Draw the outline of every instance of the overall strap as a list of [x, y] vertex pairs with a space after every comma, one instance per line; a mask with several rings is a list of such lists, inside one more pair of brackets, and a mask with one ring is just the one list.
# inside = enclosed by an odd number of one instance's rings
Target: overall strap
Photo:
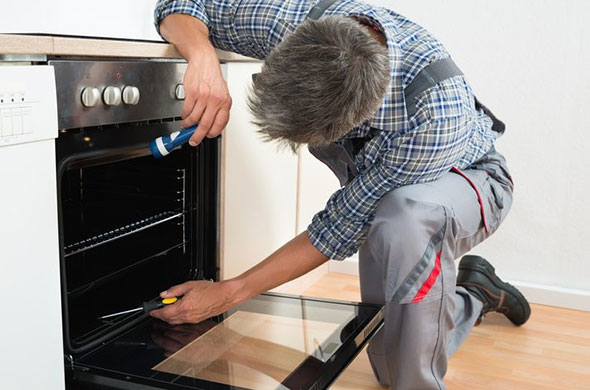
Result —
[[311, 9], [306, 16], [306, 19], [310, 19], [315, 20], [319, 19], [323, 14], [327, 8], [328, 8], [338, 0], [322, 0], [313, 7]]
[[[428, 89], [443, 81], [452, 77], [463, 75], [462, 71], [458, 67], [451, 58], [445, 58], [434, 62], [423, 68], [408, 86], [404, 90], [408, 118], [416, 113], [416, 97]], [[475, 108], [484, 112], [493, 121], [492, 130], [501, 134], [505, 132], [505, 124], [501, 121], [485, 106], [475, 97]]]
[[408, 117], [412, 116], [416, 111], [415, 98], [423, 92], [441, 82], [452, 77], [463, 75], [462, 71], [458, 67], [452, 60], [451, 58], [445, 58], [434, 62], [423, 68], [408, 86], [404, 90], [407, 111]]

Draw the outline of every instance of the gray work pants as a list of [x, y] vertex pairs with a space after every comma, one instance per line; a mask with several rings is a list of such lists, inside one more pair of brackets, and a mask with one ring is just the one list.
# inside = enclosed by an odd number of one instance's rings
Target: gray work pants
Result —
[[381, 199], [366, 241], [359, 250], [359, 265], [362, 301], [385, 305], [385, 323], [380, 332], [371, 340], [368, 350], [370, 361], [378, 381], [394, 390], [445, 390], [443, 379], [447, 369], [447, 359], [467, 337], [482, 309], [482, 303], [464, 289], [456, 286], [455, 260], [491, 235], [504, 219], [511, 206], [513, 185], [503, 157], [493, 149], [486, 156], [462, 172], [449, 172], [434, 182], [406, 186], [393, 190]]

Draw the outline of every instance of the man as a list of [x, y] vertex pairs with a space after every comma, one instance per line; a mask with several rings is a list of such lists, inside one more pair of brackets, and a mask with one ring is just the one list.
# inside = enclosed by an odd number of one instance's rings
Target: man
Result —
[[463, 257], [456, 277], [454, 260], [491, 235], [504, 219], [512, 203], [513, 184], [503, 157], [494, 148], [495, 139], [505, 130], [503, 124], [475, 99], [469, 84], [441, 44], [424, 29], [392, 11], [353, 0], [295, 1], [269, 0], [159, 0], [154, 14], [160, 33], [189, 61], [184, 81], [186, 96], [182, 113], [184, 127], [200, 122], [190, 142], [194, 147], [206, 136], [217, 137], [228, 121], [231, 102], [213, 47], [266, 60], [261, 73], [255, 76], [249, 104], [261, 132], [268, 140], [276, 140], [293, 148], [306, 143], [314, 155], [331, 167], [343, 185], [312, 220], [308, 229], [241, 276], [219, 283], [193, 281], [169, 288], [162, 296], [185, 295], [181, 302], [151, 314], [172, 324], [198, 321], [223, 312], [253, 296], [302, 275], [330, 259], [344, 259], [359, 250], [362, 300], [385, 305], [385, 328], [370, 342], [369, 355], [377, 380], [393, 389], [442, 389], [447, 360], [485, 311], [502, 311], [516, 326], [525, 323], [531, 313], [527, 301], [515, 288], [500, 280], [489, 263], [476, 255]]

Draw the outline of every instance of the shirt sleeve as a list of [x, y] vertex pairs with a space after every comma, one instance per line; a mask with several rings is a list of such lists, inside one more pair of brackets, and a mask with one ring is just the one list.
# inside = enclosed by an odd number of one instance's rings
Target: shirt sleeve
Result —
[[201, 0], [158, 0], [155, 7], [154, 14], [154, 23], [157, 31], [161, 36], [159, 24], [161, 20], [172, 14], [188, 14], [200, 20], [207, 25], [208, 28], [211, 28], [211, 22], [206, 12]]
[[[366, 234], [373, 219], [375, 210], [381, 198], [391, 190], [404, 185], [432, 181], [449, 169], [447, 162], [439, 160], [435, 148], [425, 147], [428, 135], [417, 135], [406, 140], [395, 138], [386, 142], [385, 150], [381, 153], [381, 159], [373, 164], [370, 168], [360, 173], [348, 184], [333, 194], [328, 201], [325, 209], [316, 214], [308, 228], [308, 235], [313, 245], [326, 256], [332, 259], [341, 260], [353, 255], [366, 238]], [[393, 138], [393, 134], [387, 135]]]

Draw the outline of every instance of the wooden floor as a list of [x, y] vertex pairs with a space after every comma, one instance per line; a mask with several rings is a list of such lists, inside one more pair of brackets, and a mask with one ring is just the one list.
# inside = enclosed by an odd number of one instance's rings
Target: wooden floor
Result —
[[[501, 315], [494, 313], [489, 314], [481, 325], [475, 328], [465, 343], [449, 361], [449, 367], [445, 382], [448, 390], [590, 390], [590, 312], [583, 312], [538, 305], [533, 305], [531, 318], [523, 327], [515, 327]], [[303, 295], [356, 301], [360, 299], [358, 277], [344, 274], [329, 273], [312, 285]], [[335, 390], [347, 390], [384, 389], [374, 379], [365, 350], [363, 351], [344, 372], [331, 388]]]

